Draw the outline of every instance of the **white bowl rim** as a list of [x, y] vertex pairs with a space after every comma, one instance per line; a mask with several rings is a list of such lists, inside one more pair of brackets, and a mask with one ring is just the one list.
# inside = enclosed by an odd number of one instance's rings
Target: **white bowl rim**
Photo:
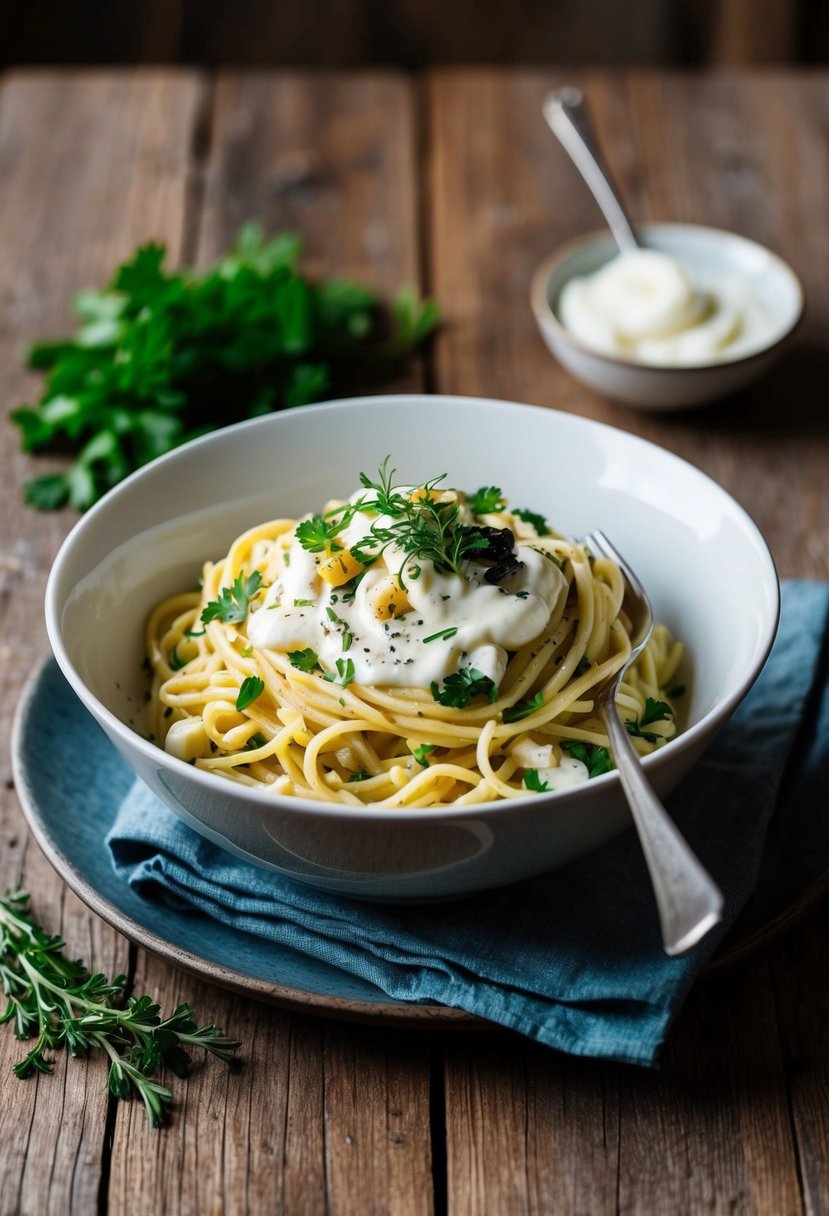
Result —
[[[83, 704], [130, 748], [136, 747], [148, 760], [176, 773], [185, 774], [198, 786], [216, 794], [216, 781], [223, 781], [222, 793], [262, 808], [276, 808], [275, 795], [227, 780], [177, 759], [127, 725], [89, 689], [72, 662], [63, 641], [60, 619], [62, 604], [57, 602], [56, 590], [63, 567], [70, 559], [76, 539], [100, 513], [116, 508], [118, 499], [151, 468], [174, 463], [186, 452], [222, 441], [225, 434], [279, 425], [278, 419], [291, 416], [293, 412], [280, 411], [220, 428], [193, 439], [135, 471], [108, 492], [76, 522], [58, 550], [46, 583], [45, 610], [47, 633], [58, 665]], [[764, 666], [776, 636], [780, 612], [780, 587], [776, 566], [763, 534], [747, 511], [725, 489], [696, 466], [650, 440], [608, 424], [568, 412], [504, 399], [450, 394], [391, 393], [334, 399], [302, 406], [302, 413], [394, 402], [401, 408], [415, 407], [425, 399], [485, 408], [500, 407], [558, 415], [586, 428], [609, 432], [627, 441], [656, 450], [663, 459], [684, 467], [724, 496], [755, 542], [765, 561], [769, 585], [774, 593], [774, 606], [759, 644], [754, 666], [748, 676], [699, 720], [657, 751], [643, 757], [644, 767], [656, 770], [669, 757], [694, 746], [698, 736], [727, 720], [754, 684]], [[552, 813], [555, 806], [576, 803], [620, 780], [616, 769], [564, 790], [476, 804], [430, 808], [353, 807], [294, 796], [279, 796], [279, 811], [364, 822], [380, 819], [402, 823], [451, 821], [505, 814], [546, 803]]]
[[806, 302], [805, 291], [798, 275], [781, 256], [759, 242], [742, 234], [701, 224], [678, 222], [650, 222], [636, 225], [636, 230], [646, 236], [650, 232], [690, 231], [696, 233], [705, 233], [749, 246], [764, 253], [793, 287], [797, 303], [793, 319], [777, 337], [760, 348], [744, 355], [705, 363], [688, 365], [676, 363], [652, 364], [624, 355], [610, 355], [587, 344], [563, 326], [549, 300], [548, 285], [553, 273], [565, 260], [610, 236], [610, 229], [597, 229], [571, 239], [545, 258], [533, 274], [530, 289], [531, 306], [538, 322], [551, 324], [557, 336], [561, 341], [609, 367], [632, 369], [651, 376], [680, 373], [698, 376], [730, 368], [744, 367], [767, 357], [791, 337], [803, 320]]

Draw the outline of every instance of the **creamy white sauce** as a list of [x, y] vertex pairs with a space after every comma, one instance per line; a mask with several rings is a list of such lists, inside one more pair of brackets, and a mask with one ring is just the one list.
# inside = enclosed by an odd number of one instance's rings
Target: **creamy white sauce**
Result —
[[744, 356], [766, 345], [772, 333], [772, 318], [744, 280], [734, 275], [689, 270], [668, 254], [643, 249], [620, 254], [593, 274], [574, 278], [564, 285], [557, 310], [562, 324], [576, 337], [600, 353], [625, 356], [646, 364], [686, 366], [703, 365]]
[[[426, 688], [460, 669], [473, 668], [500, 684], [510, 652], [540, 636], [567, 585], [559, 566], [528, 544], [516, 543], [515, 552], [523, 567], [493, 586], [485, 581], [486, 566], [472, 561], [465, 565], [466, 577], [437, 571], [430, 560], [410, 560], [402, 549], [392, 545], [367, 569], [350, 600], [347, 587], [332, 587], [319, 576], [317, 557], [302, 547], [294, 536], [290, 546], [289, 563], [280, 579], [268, 589], [261, 605], [248, 618], [248, 636], [255, 647], [285, 652], [312, 648], [324, 671], [337, 672], [337, 662], [354, 664], [350, 682], [362, 685]], [[401, 618], [380, 619], [376, 610], [376, 595], [400, 574], [409, 601]], [[390, 518], [359, 511], [336, 540], [346, 550], [369, 533], [372, 523], [385, 527], [394, 523]]]
[[558, 766], [541, 769], [537, 769], [539, 780], [547, 785], [549, 791], [557, 791], [589, 780], [589, 774], [586, 764], [572, 757], [567, 757], [562, 759]]

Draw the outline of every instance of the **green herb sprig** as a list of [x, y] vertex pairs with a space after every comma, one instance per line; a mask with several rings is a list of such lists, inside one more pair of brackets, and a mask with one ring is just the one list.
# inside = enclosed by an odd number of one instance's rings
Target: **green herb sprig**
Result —
[[45, 390], [38, 405], [22, 405], [11, 413], [25, 452], [70, 451], [75, 459], [67, 470], [34, 477], [23, 489], [27, 503], [48, 511], [66, 504], [83, 511], [130, 472], [194, 436], [243, 419], [321, 399], [326, 393], [347, 391], [357, 369], [374, 380], [390, 375], [438, 323], [438, 309], [433, 301], [422, 302], [410, 288], [401, 292], [386, 311], [371, 290], [347, 280], [311, 281], [299, 271], [300, 240], [292, 233], [265, 240], [261, 227], [251, 223], [241, 229], [235, 247], [204, 272], [165, 270], [165, 246], [152, 242], [141, 247], [117, 269], [105, 289], [80, 292], [73, 302], [80, 324], [72, 336], [36, 344], [28, 352], [28, 365], [47, 374]]
[[110, 982], [103, 973], [89, 973], [80, 961], [70, 961], [63, 952], [65, 943], [58, 936], [50, 936], [29, 914], [29, 895], [19, 890], [0, 898], [0, 984], [7, 999], [0, 1023], [12, 1023], [17, 1039], [36, 1039], [33, 1047], [13, 1069], [19, 1079], [53, 1071], [52, 1053], [64, 1047], [76, 1058], [101, 1048], [109, 1058], [108, 1090], [115, 1098], [141, 1097], [152, 1127], [160, 1127], [168, 1117], [173, 1101], [171, 1092], [154, 1077], [163, 1064], [178, 1076], [185, 1076], [191, 1064], [189, 1049], [198, 1048], [229, 1062], [241, 1043], [225, 1036], [216, 1025], [197, 1025], [187, 1004], [179, 1005], [171, 1016], [162, 1020], [159, 1007], [148, 995], [124, 998], [126, 976], [120, 975]]
[[428, 560], [441, 572], [465, 576], [464, 563], [489, 545], [479, 529], [466, 525], [462, 522], [459, 502], [451, 500], [443, 501], [433, 494], [445, 475], [441, 475], [420, 486], [421, 494], [413, 500], [409, 487], [397, 487], [393, 480], [396, 470], [388, 468], [388, 456], [380, 467], [377, 480], [373, 480], [364, 473], [360, 473], [361, 484], [375, 495], [374, 500], [366, 500], [366, 504], [393, 521], [389, 524], [373, 523], [368, 534], [350, 550], [363, 564], [371, 564], [390, 544], [399, 547], [405, 554], [404, 563]]
[[630, 719], [625, 722], [626, 729], [633, 737], [639, 737], [651, 742], [656, 742], [662, 737], [659, 733], [645, 730], [645, 727], [659, 721], [671, 719], [673, 715], [670, 706], [665, 702], [649, 697], [646, 700], [644, 712], [639, 719]]
[[497, 700], [499, 690], [492, 679], [475, 668], [464, 668], [445, 677], [441, 686], [436, 682], [432, 682], [430, 688], [434, 700], [443, 705], [455, 708], [465, 708], [472, 698], [480, 694], [485, 694], [491, 704]]
[[248, 576], [241, 574], [234, 580], [231, 588], [224, 587], [220, 589], [218, 600], [210, 601], [201, 612], [201, 620], [205, 625], [216, 618], [225, 623], [241, 623], [246, 619], [250, 603], [261, 588], [262, 582], [260, 571], [255, 570]]

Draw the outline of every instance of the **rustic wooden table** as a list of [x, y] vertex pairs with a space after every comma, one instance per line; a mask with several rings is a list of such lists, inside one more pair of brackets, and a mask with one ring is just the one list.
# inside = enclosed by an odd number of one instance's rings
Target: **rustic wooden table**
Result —
[[[598, 223], [592, 201], [540, 118], [540, 99], [561, 78], [551, 72], [446, 71], [415, 81], [396, 75], [227, 74], [211, 80], [194, 72], [161, 70], [136, 73], [21, 73], [0, 87], [0, 395], [8, 407], [37, 393], [40, 382], [21, 371], [20, 352], [27, 340], [65, 330], [72, 292], [104, 281], [115, 262], [150, 235], [166, 241], [172, 258], [206, 262], [226, 247], [242, 220], [258, 216], [268, 229], [301, 230], [312, 269], [356, 275], [386, 292], [415, 281], [440, 299], [447, 319], [430, 355], [408, 376], [405, 387], [526, 400], [587, 415], [641, 434], [687, 457], [727, 487], [765, 529], [783, 576], [829, 577], [829, 461], [825, 393], [829, 354], [829, 78], [823, 74], [681, 75], [581, 73], [595, 103], [599, 130], [635, 216], [696, 221], [738, 230], [782, 252], [804, 279], [810, 307], [795, 347], [759, 388], [706, 412], [659, 417], [626, 411], [588, 394], [553, 363], [536, 332], [526, 299], [531, 270], [552, 247]], [[108, 1104], [103, 1061], [58, 1061], [55, 1075], [18, 1083], [9, 1073], [22, 1045], [0, 1034], [0, 1208], [3, 1213], [175, 1212], [398, 1213], [817, 1213], [829, 1211], [829, 940], [826, 909], [816, 909], [768, 950], [697, 986], [675, 1027], [659, 1074], [566, 1058], [502, 1033], [451, 1034], [360, 1027], [257, 1004], [203, 984], [132, 947], [70, 895], [27, 835], [14, 791], [7, 748], [2, 756], [0, 885], [25, 882], [40, 918], [95, 968], [134, 973], [134, 987], [157, 994], [166, 1008], [183, 999], [245, 1041], [243, 1066], [235, 1072], [212, 1060], [175, 1088], [180, 1103], [168, 1131], [151, 1132], [139, 1104]], [[0, 444], [0, 654], [3, 668], [2, 733], [8, 739], [17, 694], [47, 650], [40, 608], [46, 575], [72, 515], [39, 515], [21, 505], [20, 484], [33, 470], [7, 424]]]

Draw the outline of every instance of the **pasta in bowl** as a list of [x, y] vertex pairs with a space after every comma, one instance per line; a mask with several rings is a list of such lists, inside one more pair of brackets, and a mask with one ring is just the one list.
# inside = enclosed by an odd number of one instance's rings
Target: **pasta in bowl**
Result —
[[[413, 487], [396, 485], [386, 459], [376, 480], [361, 472], [362, 489], [299, 521], [281, 519], [255, 526], [235, 539], [224, 559], [204, 566], [201, 591], [170, 596], [156, 607], [148, 620], [146, 649], [152, 672], [150, 736], [173, 756], [251, 787], [344, 805], [388, 808], [464, 806], [569, 788], [612, 769], [606, 733], [594, 710], [592, 689], [622, 667], [631, 651], [630, 624], [623, 610], [624, 580], [617, 564], [554, 532], [543, 515], [527, 508], [511, 510], [500, 488], [488, 484], [469, 494], [443, 486], [443, 476]], [[683, 646], [660, 624], [620, 690], [618, 708], [643, 754], [665, 744], [675, 733]]]
[[[645, 584], [663, 629], [624, 687], [619, 707], [657, 792], [664, 798], [688, 771], [753, 683], [772, 645], [779, 603], [776, 573], [763, 538], [739, 504], [699, 470], [636, 436], [553, 410], [477, 398], [399, 395], [325, 403], [244, 423], [194, 441], [132, 475], [82, 518], [59, 551], [46, 590], [46, 618], [51, 643], [66, 678], [138, 776], [185, 822], [221, 846], [300, 881], [344, 894], [388, 900], [450, 897], [511, 882], [553, 868], [596, 847], [630, 823], [627, 806], [590, 707], [590, 680], [627, 653], [619, 574], [574, 540], [603, 525]], [[423, 505], [448, 526], [449, 551], [436, 563], [399, 554], [399, 524]], [[388, 452], [399, 467], [388, 488], [408, 504], [402, 518], [359, 498], [376, 494]], [[476, 545], [461, 561], [465, 581], [453, 584], [454, 541]], [[583, 779], [556, 790], [568, 768]], [[416, 680], [393, 676], [415, 666]]]

